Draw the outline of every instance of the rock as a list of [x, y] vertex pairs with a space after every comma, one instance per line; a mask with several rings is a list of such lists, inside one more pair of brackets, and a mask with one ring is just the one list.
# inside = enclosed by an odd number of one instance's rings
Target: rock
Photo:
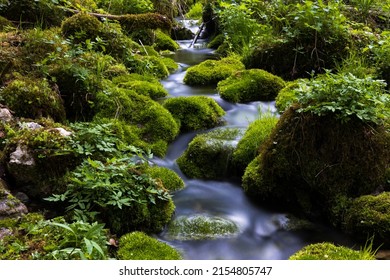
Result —
[[390, 250], [379, 250], [376, 255], [376, 257], [375, 255], [376, 259], [381, 260], [390, 260]]
[[27, 147], [20, 144], [19, 144], [16, 149], [15, 151], [10, 154], [10, 159], [9, 164], [23, 165], [26, 166], [33, 166], [35, 165], [35, 161], [31, 154], [29, 152]]
[[26, 206], [12, 195], [5, 187], [5, 183], [0, 179], [0, 219], [19, 217], [20, 216], [27, 213], [28, 211]]
[[4, 237], [12, 235], [12, 231], [10, 229], [4, 228], [0, 228], [0, 239], [1, 241]]
[[57, 130], [60, 134], [60, 135], [64, 137], [68, 137], [72, 135], [72, 132], [68, 131], [63, 128], [59, 128], [61, 127], [57, 128], [54, 128], [54, 130]]
[[0, 121], [3, 122], [10, 122], [13, 118], [11, 111], [7, 108], [0, 108]]

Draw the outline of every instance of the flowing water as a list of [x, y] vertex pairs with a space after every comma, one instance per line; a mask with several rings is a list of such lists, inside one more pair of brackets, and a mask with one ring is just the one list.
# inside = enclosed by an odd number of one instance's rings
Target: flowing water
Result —
[[[167, 167], [178, 173], [185, 183], [186, 188], [175, 193], [173, 198], [176, 206], [175, 217], [201, 215], [224, 218], [234, 222], [239, 227], [239, 233], [233, 236], [202, 240], [172, 240], [167, 232], [163, 232], [156, 237], [181, 251], [186, 259], [270, 259], [274, 260], [285, 259], [304, 246], [311, 243], [329, 241], [345, 245], [349, 243], [346, 238], [333, 230], [321, 225], [317, 225], [294, 229], [287, 227], [289, 219], [288, 213], [278, 213], [270, 211], [252, 203], [244, 193], [239, 183], [232, 180], [219, 181], [188, 179], [180, 170], [176, 163], [176, 159], [182, 154], [196, 133], [190, 132], [179, 136], [170, 146], [166, 157], [162, 159], [155, 159], [156, 164]], [[254, 102], [247, 104], [231, 104], [221, 99], [216, 92], [215, 87], [191, 87], [184, 84], [183, 79], [187, 68], [210, 58], [214, 57], [213, 50], [205, 48], [202, 41], [193, 48], [187, 48], [192, 41], [178, 41], [181, 47], [172, 57], [180, 66], [178, 70], [161, 82], [172, 97], [182, 96], [205, 95], [214, 98], [226, 112], [226, 127], [236, 127], [245, 129], [249, 123], [256, 119], [260, 112], [268, 111], [275, 112], [274, 102]]]

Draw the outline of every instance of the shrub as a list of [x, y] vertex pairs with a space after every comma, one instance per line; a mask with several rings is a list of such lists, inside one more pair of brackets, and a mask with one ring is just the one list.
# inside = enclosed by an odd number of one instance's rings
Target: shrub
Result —
[[195, 4], [191, 6], [189, 10], [186, 14], [186, 18], [194, 19], [198, 20], [202, 19], [203, 9], [203, 4], [200, 2], [196, 2]]
[[59, 93], [52, 89], [46, 79], [35, 79], [27, 77], [19, 76], [12, 81], [4, 88], [0, 90], [0, 97], [7, 106], [14, 111], [16, 116], [22, 117], [33, 118], [50, 117], [58, 121], [65, 121], [65, 111], [63, 103]]
[[375, 256], [371, 251], [363, 250], [358, 251], [342, 246], [337, 246], [331, 243], [319, 243], [306, 246], [297, 252], [288, 259], [293, 260], [375, 260]]
[[240, 135], [240, 131], [236, 129], [219, 129], [206, 133], [197, 135], [189, 144], [187, 150], [176, 160], [180, 168], [185, 175], [191, 178], [216, 179], [235, 176], [236, 172], [233, 167], [231, 162], [232, 158], [232, 154], [235, 148], [237, 139]]
[[4, 31], [8, 28], [13, 26], [12, 22], [7, 19], [4, 17], [0, 16], [0, 32]]
[[148, 232], [157, 232], [161, 231], [166, 223], [170, 220], [174, 210], [174, 206], [171, 198], [166, 189], [155, 181], [149, 176], [140, 172], [136, 162], [135, 154], [142, 155], [141, 151], [133, 147], [133, 153], [128, 153], [129, 157], [113, 158], [102, 161], [87, 159], [68, 176], [68, 184], [66, 192], [62, 194], [54, 195], [50, 200], [59, 201], [67, 201], [69, 205], [66, 210], [71, 212], [76, 220], [88, 221], [94, 220], [96, 216], [106, 222], [108, 226], [114, 233], [121, 234], [135, 230], [140, 230]]
[[220, 60], [207, 60], [195, 66], [193, 66], [188, 69], [184, 78], [184, 82], [189, 85], [216, 85], [220, 81], [225, 79], [237, 71], [242, 70], [245, 68], [239, 59], [235, 56], [230, 56], [232, 57], [227, 57]]
[[239, 102], [265, 101], [274, 100], [278, 92], [285, 86], [285, 82], [280, 78], [265, 71], [260, 69], [251, 69], [236, 72], [231, 76], [226, 79], [219, 82], [217, 89], [221, 97], [227, 101], [236, 103]]
[[124, 235], [120, 238], [119, 243], [119, 248], [117, 254], [118, 259], [123, 260], [178, 260], [182, 259], [181, 254], [175, 249], [167, 244], [150, 237], [145, 234], [141, 232], [133, 232]]
[[250, 162], [258, 155], [260, 150], [260, 146], [265, 142], [270, 135], [277, 123], [278, 119], [277, 117], [270, 114], [266, 114], [261, 116], [256, 120], [249, 125], [243, 137], [239, 141], [235, 150], [233, 154], [233, 163], [236, 167], [239, 173], [244, 173], [243, 172]]
[[190, 97], [176, 97], [167, 99], [163, 104], [163, 105], [172, 115], [180, 124], [180, 128], [181, 132], [184, 132], [211, 128], [220, 125], [222, 122], [221, 118], [225, 113], [221, 107], [217, 103], [214, 99], [204, 96], [192, 96]]

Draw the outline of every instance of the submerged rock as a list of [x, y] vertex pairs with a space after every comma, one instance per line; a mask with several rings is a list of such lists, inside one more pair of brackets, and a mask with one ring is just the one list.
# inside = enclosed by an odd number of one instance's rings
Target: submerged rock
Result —
[[196, 215], [192, 216], [183, 216], [179, 217], [172, 221], [168, 228], [168, 238], [175, 240], [188, 240], [211, 239], [233, 237], [239, 233], [239, 229], [237, 225], [232, 221], [224, 218], [218, 217], [213, 217], [202, 215]]

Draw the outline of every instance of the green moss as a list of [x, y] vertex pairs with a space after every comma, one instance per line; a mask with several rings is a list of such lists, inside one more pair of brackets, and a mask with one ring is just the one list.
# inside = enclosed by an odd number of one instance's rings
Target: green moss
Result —
[[365, 250], [358, 251], [342, 246], [337, 246], [331, 243], [318, 243], [316, 244], [312, 244], [305, 247], [293, 255], [288, 259], [293, 260], [375, 260], [375, 256], [371, 252], [363, 251]]
[[147, 96], [155, 100], [166, 96], [168, 93], [160, 83], [157, 79], [152, 76], [142, 75], [133, 73], [133, 74], [121, 76], [114, 78], [113, 81], [118, 87], [133, 90], [139, 94]]
[[182, 216], [177, 218], [170, 223], [168, 227], [168, 238], [176, 240], [191, 240], [214, 239], [218, 238], [231, 237], [237, 235], [239, 230], [237, 225], [233, 221], [226, 219], [218, 217], [213, 217], [197, 215], [188, 217]]
[[236, 72], [231, 76], [224, 80], [219, 82], [217, 88], [221, 97], [227, 101], [236, 103], [237, 102], [265, 101], [274, 100], [278, 92], [285, 86], [285, 82], [281, 78], [260, 69], [252, 69]]
[[176, 249], [141, 232], [133, 232], [122, 236], [119, 241], [119, 248], [117, 254], [118, 259], [123, 260], [178, 260], [182, 259], [181, 255]]
[[219, 129], [203, 134], [199, 134], [190, 142], [188, 147], [184, 153], [177, 159], [177, 163], [184, 174], [191, 178], [217, 179], [235, 175], [235, 171], [231, 164], [233, 150], [234, 151], [237, 139], [242, 135], [239, 129]]
[[177, 63], [172, 59], [168, 57], [162, 57], [161, 59], [162, 61], [165, 65], [170, 73], [171, 73], [175, 72], [178, 68], [179, 67]]
[[239, 173], [244, 171], [247, 166], [259, 153], [259, 149], [261, 145], [270, 135], [278, 120], [277, 117], [270, 114], [267, 114], [260, 117], [260, 119], [256, 120], [250, 124], [242, 139], [238, 143], [236, 148], [233, 154], [233, 163], [240, 172]]
[[359, 239], [364, 241], [369, 237], [373, 236], [375, 243], [379, 244], [384, 243], [386, 244], [390, 242], [390, 192], [384, 192], [378, 195], [367, 195], [354, 199], [345, 214], [344, 221], [346, 231], [352, 234]]
[[224, 43], [225, 39], [223, 34], [219, 34], [213, 38], [208, 44], [207, 47], [209, 48], [216, 49]]
[[187, 17], [185, 18], [195, 19], [199, 20], [202, 19], [203, 9], [203, 4], [200, 2], [196, 2], [191, 6], [189, 10], [185, 16]]
[[157, 78], [162, 79], [169, 75], [169, 71], [167, 67], [164, 62], [163, 58], [159, 57], [151, 56], [143, 56], [136, 54], [128, 58], [125, 62], [126, 67], [132, 72], [137, 73], [143, 75], [151, 75]]
[[165, 167], [153, 166], [148, 166], [145, 171], [145, 173], [149, 175], [154, 179], [161, 182], [162, 184], [168, 191], [173, 192], [180, 190], [184, 188], [184, 181], [173, 171]]
[[0, 96], [3, 101], [10, 109], [14, 111], [16, 116], [32, 118], [50, 117], [58, 121], [64, 121], [65, 117], [65, 110], [59, 93], [53, 90], [45, 79], [34, 79], [27, 77], [19, 76], [4, 88], [0, 92]]
[[168, 35], [159, 29], [155, 31], [155, 33], [154, 48], [158, 51], [168, 50], [172, 51], [176, 51], [179, 47], [178, 43], [177, 43]]
[[171, 20], [164, 16], [160, 14], [154, 13], [146, 13], [144, 14], [138, 14], [140, 15], [132, 14], [124, 15], [119, 17], [118, 20], [121, 24], [122, 28], [128, 32], [139, 29], [157, 29], [159, 28], [163, 30], [169, 30], [172, 28], [172, 24]]
[[216, 85], [220, 81], [225, 79], [237, 71], [242, 70], [245, 68], [239, 58], [235, 56], [230, 56], [232, 57], [227, 57], [220, 60], [207, 60], [195, 66], [193, 66], [188, 69], [184, 78], [184, 82], [189, 85]]
[[180, 128], [181, 132], [184, 132], [211, 128], [220, 125], [222, 122], [221, 118], [225, 113], [221, 107], [217, 103], [214, 99], [204, 96], [192, 96], [190, 97], [176, 97], [167, 99], [163, 104], [163, 105], [173, 116], [180, 124]]
[[124, 64], [113, 64], [115, 65], [111, 65], [105, 69], [104, 73], [103, 74], [105, 78], [112, 79], [119, 76], [124, 76], [128, 74], [129, 74], [128, 70]]
[[264, 184], [263, 180], [263, 176], [261, 168], [261, 155], [259, 155], [249, 163], [245, 170], [244, 174], [242, 178], [242, 186], [244, 190], [249, 196], [254, 197], [261, 197], [265, 196], [265, 197], [269, 196], [273, 189], [269, 190]]

